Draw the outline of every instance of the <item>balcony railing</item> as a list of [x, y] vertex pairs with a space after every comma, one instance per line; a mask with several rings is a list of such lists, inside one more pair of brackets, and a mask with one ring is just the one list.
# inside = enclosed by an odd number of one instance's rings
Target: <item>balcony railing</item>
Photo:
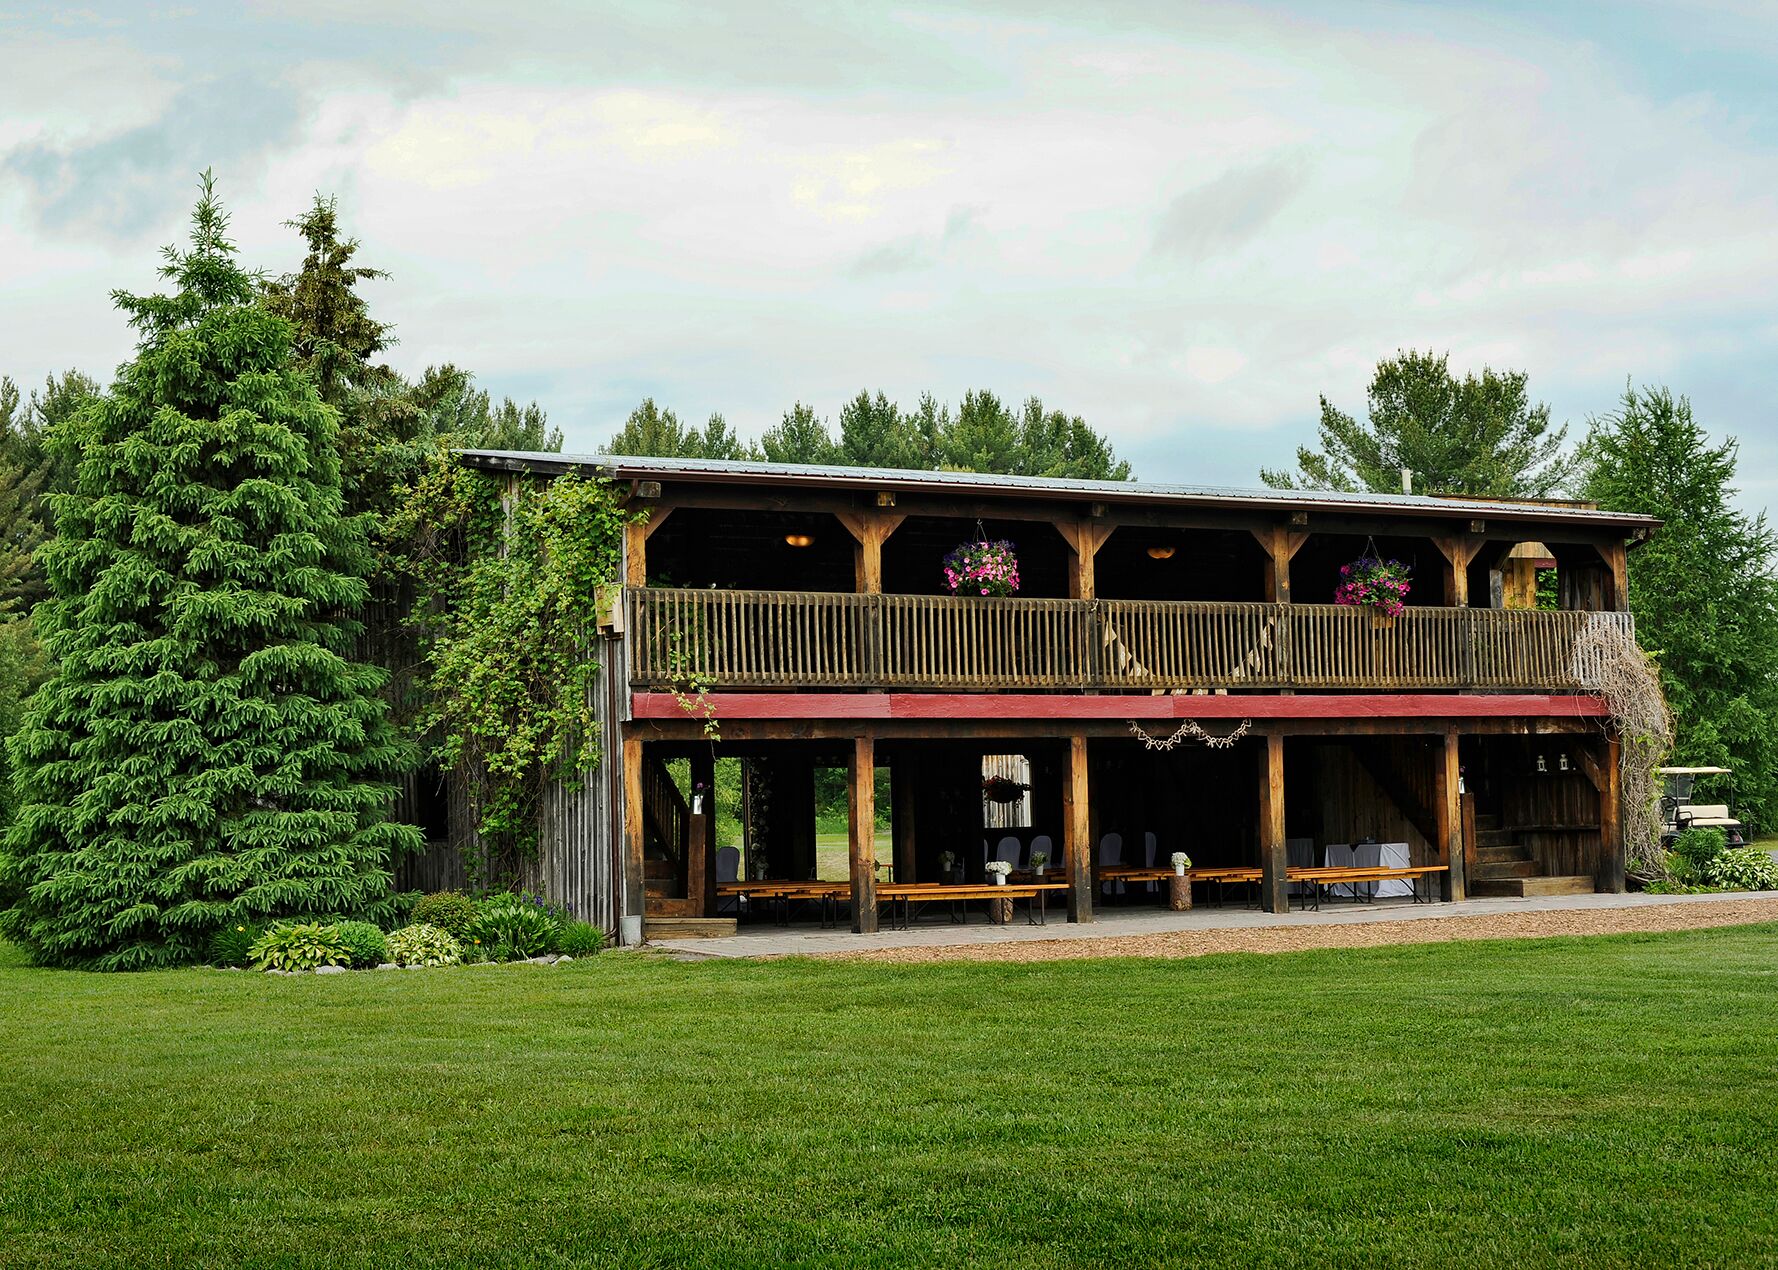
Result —
[[698, 681], [717, 687], [821, 687], [1062, 690], [1321, 689], [1480, 689], [1571, 690], [1580, 685], [1574, 658], [1577, 637], [1591, 622], [1630, 627], [1627, 613], [1412, 607], [1392, 620], [1355, 608], [1322, 605], [1108, 600], [994, 599], [760, 591], [632, 588], [625, 593], [632, 681], [641, 687]]

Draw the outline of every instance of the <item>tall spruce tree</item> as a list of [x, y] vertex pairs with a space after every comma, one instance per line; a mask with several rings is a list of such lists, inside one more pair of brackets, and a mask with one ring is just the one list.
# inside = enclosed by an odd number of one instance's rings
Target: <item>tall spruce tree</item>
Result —
[[1749, 515], [1734, 506], [1737, 446], [1733, 438], [1714, 442], [1694, 418], [1689, 401], [1663, 388], [1627, 389], [1618, 409], [1593, 421], [1582, 452], [1581, 494], [1612, 509], [1659, 517], [1663, 527], [1628, 557], [1630, 600], [1640, 642], [1655, 655], [1675, 720], [1675, 763], [1731, 767], [1736, 801], [1762, 829], [1778, 825], [1778, 538], [1763, 515]]
[[56, 672], [31, 700], [11, 747], [19, 808], [0, 855], [0, 930], [44, 963], [124, 970], [191, 960], [220, 923], [247, 917], [372, 912], [389, 896], [391, 858], [418, 843], [417, 831], [385, 819], [402, 755], [378, 695], [382, 672], [347, 659], [370, 560], [361, 521], [343, 515], [334, 413], [293, 365], [293, 325], [259, 305], [254, 280], [239, 265], [207, 172], [186, 252], [168, 247], [162, 272], [172, 294], [114, 297], [139, 333], [138, 351], [108, 392], [54, 432], [52, 444], [77, 462], [72, 491], [53, 496], [56, 537], [42, 549], [51, 595], [37, 615]]

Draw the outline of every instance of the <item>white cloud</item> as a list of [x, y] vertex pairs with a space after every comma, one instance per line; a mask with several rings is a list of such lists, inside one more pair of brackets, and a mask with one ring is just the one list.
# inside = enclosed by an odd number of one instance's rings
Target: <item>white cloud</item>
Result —
[[[1371, 366], [1403, 345], [1450, 350], [1457, 362], [1522, 365], [1562, 418], [1608, 408], [1628, 375], [1704, 395], [1686, 374], [1738, 374], [1778, 391], [1768, 299], [1778, 285], [1778, 157], [1737, 108], [1706, 92], [1654, 99], [1594, 50], [1520, 29], [1409, 34], [1265, 16], [1242, 8], [1110, 9], [1105, 19], [869, 9], [831, 17], [728, 10], [705, 24], [632, 8], [589, 19], [569, 5], [527, 24], [463, 10], [343, 7], [330, 19], [371, 44], [407, 24], [443, 52], [425, 66], [329, 49], [280, 73], [301, 94], [296, 124], [222, 181], [249, 259], [276, 268], [295, 263], [295, 239], [280, 227], [317, 189], [335, 191], [367, 260], [396, 274], [375, 289], [377, 311], [399, 324], [402, 363], [456, 359], [505, 391], [541, 396], [576, 445], [596, 444], [645, 391], [694, 417], [718, 408], [745, 431], [759, 431], [799, 397], [830, 413], [858, 387], [949, 396], [983, 385], [1015, 398], [1034, 391], [1108, 429], [1149, 475], [1243, 482], [1311, 436], [1318, 393], [1358, 409]], [[119, 325], [102, 298], [107, 285], [142, 285], [153, 264], [142, 242], [111, 243], [32, 223], [27, 192], [0, 190], [0, 247], [29, 285], [0, 294], [13, 374], [116, 360]], [[40, 110], [4, 113], [0, 153], [49, 142], [75, 150], [155, 121], [198, 71], [149, 57], [88, 104], [53, 87], [114, 46], [39, 34]], [[1720, 395], [1726, 429], [1768, 428], [1747, 385]], [[166, 188], [183, 197], [191, 174], [167, 170]], [[175, 235], [181, 217], [165, 213], [153, 237]], [[27, 303], [58, 317], [18, 322]]]

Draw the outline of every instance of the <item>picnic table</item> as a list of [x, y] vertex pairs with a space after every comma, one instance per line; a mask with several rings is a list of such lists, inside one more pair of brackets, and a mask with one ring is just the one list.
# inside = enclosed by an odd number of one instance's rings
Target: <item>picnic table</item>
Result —
[[[1006, 883], [894, 883], [879, 885], [876, 889], [878, 903], [888, 903], [892, 929], [910, 928], [914, 907], [937, 902], [949, 903], [955, 913], [957, 905], [979, 900], [992, 902], [989, 912], [990, 921], [1008, 921], [1014, 901], [1023, 900], [1026, 905], [1028, 925], [1046, 925], [1046, 898], [1049, 893], [1068, 889], [1065, 882], [1010, 882]], [[996, 916], [997, 908], [1006, 913], [1004, 918]]]
[[732, 898], [747, 902], [764, 901], [776, 909], [779, 925], [789, 925], [791, 903], [799, 900], [819, 903], [823, 928], [836, 924], [839, 903], [850, 896], [850, 882], [812, 880], [765, 879], [717, 883], [717, 899]]

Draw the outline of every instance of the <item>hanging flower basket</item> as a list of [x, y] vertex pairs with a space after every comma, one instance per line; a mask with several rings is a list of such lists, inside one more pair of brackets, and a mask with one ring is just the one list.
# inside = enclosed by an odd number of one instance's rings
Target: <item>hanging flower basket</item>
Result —
[[1011, 596], [1018, 591], [1020, 583], [1018, 563], [1012, 542], [1006, 540], [990, 541], [984, 539], [959, 545], [946, 556], [943, 565], [946, 586], [952, 595], [995, 597]]
[[995, 776], [983, 780], [983, 792], [985, 800], [996, 804], [1007, 805], [1020, 801], [1030, 786], [1007, 778]]
[[1368, 555], [1341, 567], [1339, 584], [1334, 595], [1336, 605], [1369, 609], [1376, 615], [1392, 618], [1404, 611], [1406, 598], [1411, 590], [1411, 568], [1398, 560], [1385, 560], [1376, 556]]

